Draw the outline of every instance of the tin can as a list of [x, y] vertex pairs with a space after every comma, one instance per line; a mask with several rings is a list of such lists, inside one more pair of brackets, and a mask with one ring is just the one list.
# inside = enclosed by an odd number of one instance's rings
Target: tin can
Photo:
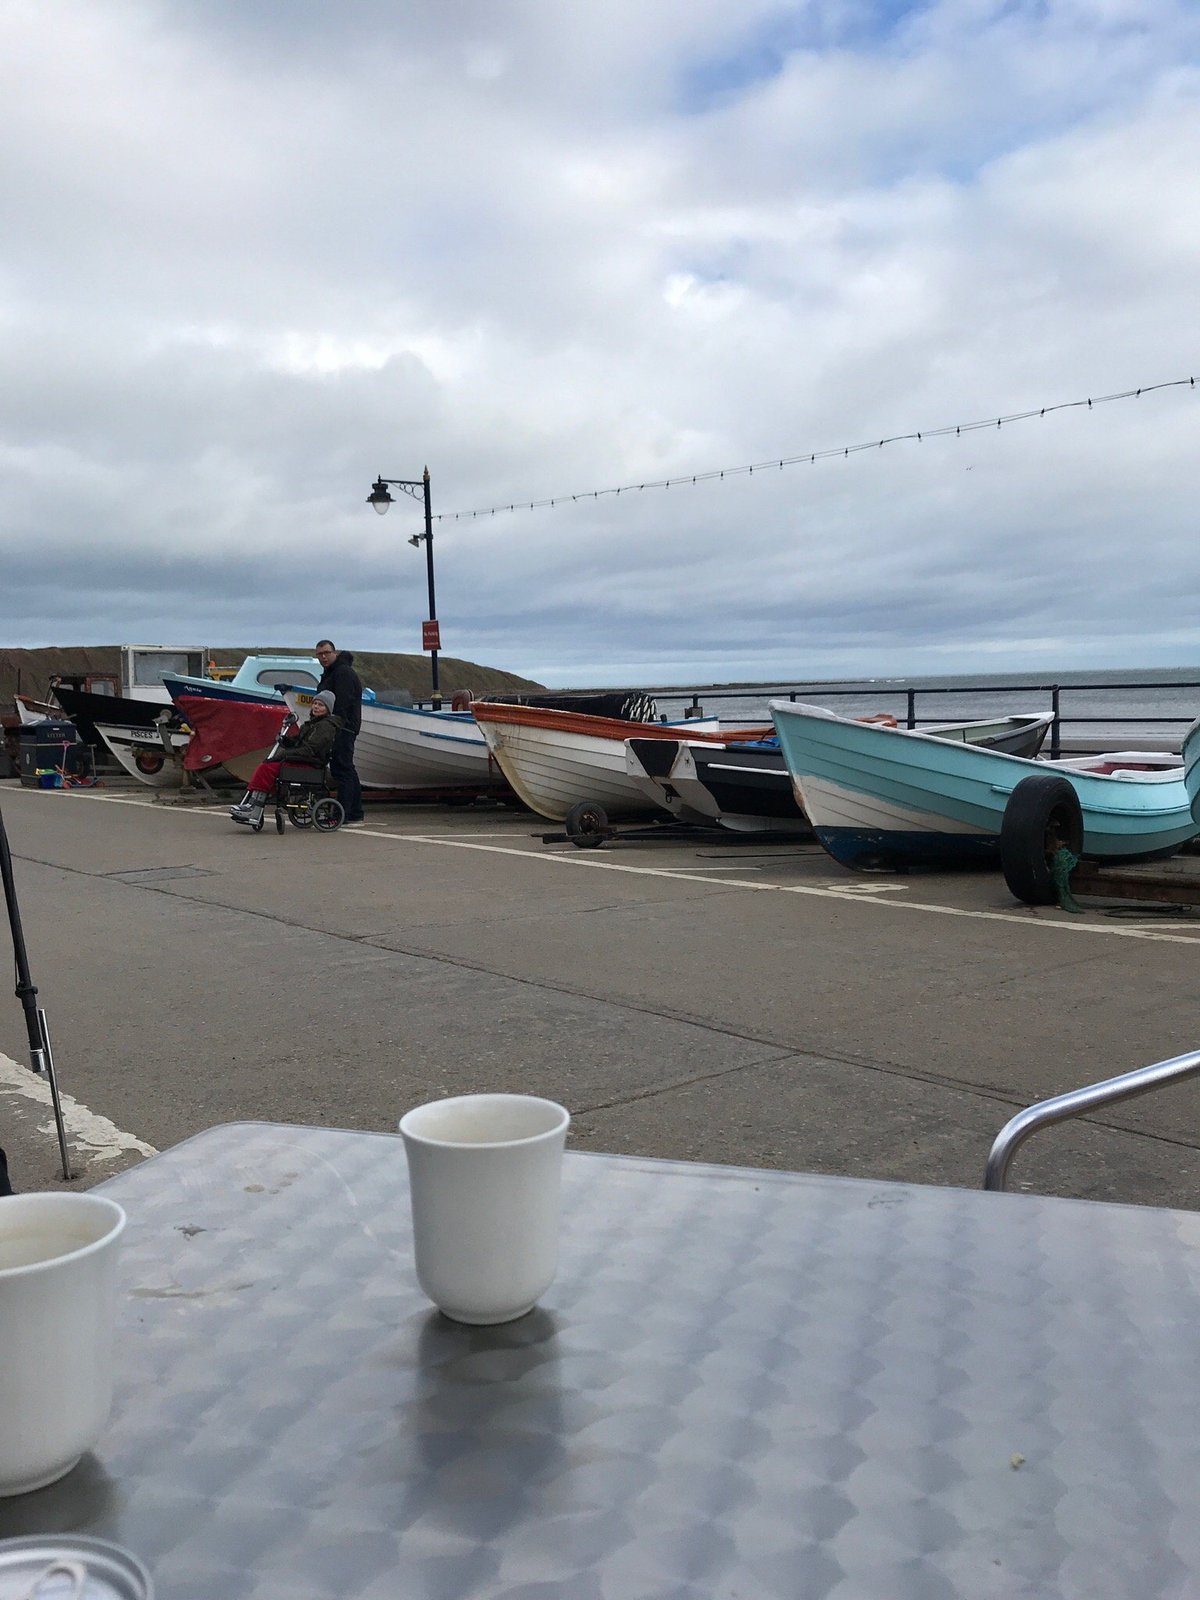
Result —
[[0, 1540], [0, 1600], [154, 1600], [153, 1583], [144, 1565], [128, 1551], [110, 1542], [74, 1535], [58, 1536], [35, 1536]]

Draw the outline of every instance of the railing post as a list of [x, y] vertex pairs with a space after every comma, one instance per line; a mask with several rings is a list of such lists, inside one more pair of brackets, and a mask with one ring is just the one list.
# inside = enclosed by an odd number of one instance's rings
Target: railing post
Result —
[[1056, 683], [1052, 688], [1052, 705], [1053, 719], [1051, 729], [1051, 745], [1050, 756], [1053, 761], [1059, 759], [1061, 754], [1061, 726], [1060, 703], [1060, 688]]
[[907, 726], [910, 730], [916, 727], [915, 704], [916, 690], [910, 686], [907, 690]]

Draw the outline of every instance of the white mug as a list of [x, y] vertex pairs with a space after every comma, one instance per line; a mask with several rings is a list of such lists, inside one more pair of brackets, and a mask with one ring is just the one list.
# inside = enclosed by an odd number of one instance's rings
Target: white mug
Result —
[[97, 1194], [39, 1192], [0, 1198], [0, 1495], [17, 1495], [49, 1484], [69, 1471], [100, 1436], [111, 1409], [118, 1244], [127, 1219], [121, 1206]]
[[554, 1279], [557, 1263], [562, 1157], [570, 1118], [566, 1109], [551, 1100], [512, 1094], [480, 1094], [443, 1099], [410, 1110], [398, 1123], [408, 1157], [417, 1279], [425, 1293], [450, 1319], [471, 1324], [495, 1324], [513, 1320], [529, 1312]]

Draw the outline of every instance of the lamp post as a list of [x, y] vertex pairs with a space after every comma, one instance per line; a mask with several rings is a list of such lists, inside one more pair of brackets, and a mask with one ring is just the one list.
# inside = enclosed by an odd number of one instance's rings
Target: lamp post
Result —
[[423, 647], [430, 651], [432, 691], [431, 698], [434, 709], [439, 709], [441, 704], [438, 657], [441, 642], [436, 609], [430, 481], [429, 469], [425, 467], [422, 480], [389, 480], [377, 478], [366, 501], [382, 516], [394, 502], [389, 488], [397, 488], [415, 500], [420, 490], [424, 508], [424, 532], [410, 537], [408, 542], [415, 548], [425, 543], [428, 592], [428, 619], [423, 626]]

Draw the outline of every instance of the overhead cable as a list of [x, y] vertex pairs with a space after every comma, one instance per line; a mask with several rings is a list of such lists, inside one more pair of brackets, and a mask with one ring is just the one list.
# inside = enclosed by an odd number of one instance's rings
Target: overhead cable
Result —
[[1071, 409], [1093, 409], [1097, 406], [1171, 388], [1196, 387], [1194, 376], [1067, 402], [1062, 402], [980, 420], [895, 434], [850, 445], [800, 452], [740, 466], [715, 469], [585, 491], [567, 492], [541, 498], [516, 498], [484, 508], [437, 514], [435, 521], [463, 520], [538, 509], [650, 490], [693, 485], [804, 464], [814, 464], [822, 459], [843, 458], [902, 442], [920, 442], [933, 438], [961, 435], [993, 429]]

